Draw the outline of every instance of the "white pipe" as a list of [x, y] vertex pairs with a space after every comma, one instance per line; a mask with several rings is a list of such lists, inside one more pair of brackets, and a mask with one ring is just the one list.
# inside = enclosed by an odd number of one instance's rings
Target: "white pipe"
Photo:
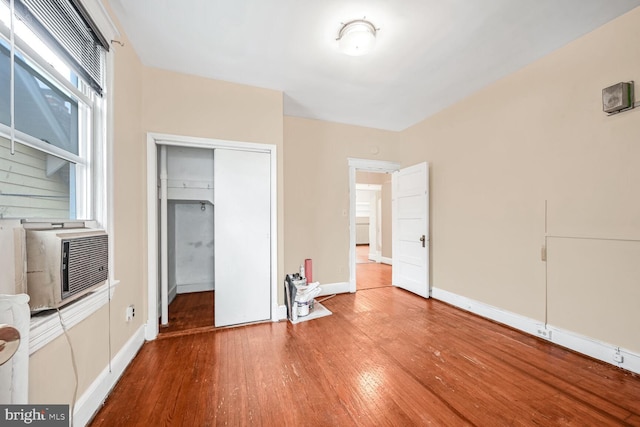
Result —
[[10, 112], [10, 154], [15, 155], [15, 46], [14, 23], [14, 17], [15, 11], [14, 0], [10, 0], [10, 50]]
[[166, 145], [162, 145], [160, 155], [160, 187], [161, 192], [160, 201], [160, 219], [161, 273], [161, 325], [168, 325], [168, 239], [167, 208], [168, 192], [167, 188], [168, 182], [167, 159], [167, 150]]

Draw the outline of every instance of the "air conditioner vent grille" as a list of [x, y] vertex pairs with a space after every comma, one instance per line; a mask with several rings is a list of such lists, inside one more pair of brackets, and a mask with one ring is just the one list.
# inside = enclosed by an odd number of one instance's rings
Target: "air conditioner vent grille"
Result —
[[62, 274], [63, 278], [62, 295], [62, 299], [70, 297], [80, 292], [108, 279], [108, 235], [99, 235], [97, 236], [92, 236], [69, 239], [63, 239], [62, 264]]

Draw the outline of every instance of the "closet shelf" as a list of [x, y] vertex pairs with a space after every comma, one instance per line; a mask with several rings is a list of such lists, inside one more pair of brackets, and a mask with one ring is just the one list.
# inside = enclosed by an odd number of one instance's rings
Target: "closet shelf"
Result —
[[181, 180], [171, 179], [167, 179], [167, 188], [192, 189], [208, 189], [213, 190], [214, 184], [212, 180], [211, 181]]
[[167, 182], [167, 194], [168, 200], [197, 201], [208, 201], [213, 205], [213, 200], [214, 188], [213, 181], [176, 180], [169, 179]]
[[168, 188], [167, 194], [168, 200], [193, 201], [199, 201], [197, 202], [208, 201], [213, 205], [214, 201], [213, 200], [214, 194], [213, 189], [182, 188]]

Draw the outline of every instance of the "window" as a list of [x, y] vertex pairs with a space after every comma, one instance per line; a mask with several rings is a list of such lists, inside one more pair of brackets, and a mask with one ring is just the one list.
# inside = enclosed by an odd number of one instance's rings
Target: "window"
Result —
[[[104, 173], [105, 115], [106, 109], [104, 77], [107, 44], [77, 0], [0, 0], [0, 112], [0, 218], [90, 219], [100, 215], [96, 211], [100, 189], [96, 187], [96, 178]], [[16, 13], [11, 13], [12, 3]]]

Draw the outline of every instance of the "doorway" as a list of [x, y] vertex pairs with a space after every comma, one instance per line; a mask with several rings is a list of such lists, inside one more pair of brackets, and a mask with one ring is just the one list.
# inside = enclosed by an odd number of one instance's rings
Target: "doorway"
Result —
[[[168, 319], [168, 246], [161, 243], [169, 240], [166, 235], [162, 240], [159, 232], [168, 229], [168, 211], [168, 203], [158, 203], [158, 199], [169, 195], [167, 187], [158, 189], [158, 180], [161, 162], [162, 147], [179, 147], [209, 150], [229, 154], [217, 156], [231, 163], [238, 153], [247, 153], [247, 157], [260, 157], [261, 173], [267, 177], [261, 176], [260, 183], [268, 183], [261, 191], [266, 197], [261, 209], [266, 212], [266, 220], [260, 224], [266, 230], [258, 234], [266, 241], [260, 243], [261, 247], [266, 247], [266, 257], [260, 257], [266, 265], [266, 288], [260, 292], [260, 310], [261, 320], [277, 321], [277, 282], [276, 278], [277, 264], [276, 165], [276, 146], [268, 144], [246, 143], [171, 135], [149, 133], [147, 140], [147, 207], [148, 235], [148, 286], [146, 339], [151, 340], [157, 337], [159, 330], [158, 318]], [[240, 192], [228, 191], [217, 191], [226, 189], [225, 182], [236, 182], [238, 177], [231, 176], [240, 169], [234, 165], [226, 168], [229, 173], [213, 177], [220, 185], [212, 199], [202, 194], [195, 196], [197, 203], [189, 198], [178, 198], [184, 202], [183, 210], [215, 211], [217, 215], [224, 212], [223, 206], [237, 206], [233, 201], [216, 200], [215, 197], [237, 196]], [[233, 290], [225, 292], [230, 287], [237, 288], [238, 283], [243, 283], [242, 277], [233, 277], [234, 280], [220, 279], [214, 264], [214, 285], [216, 293], [223, 291], [224, 298], [238, 298], [237, 291]], [[224, 245], [225, 239], [224, 233], [215, 228], [214, 222], [213, 233], [216, 239], [215, 248], [224, 246], [224, 252], [229, 253], [235, 250]], [[187, 293], [191, 290], [206, 292], [210, 291], [199, 287], [207, 286], [210, 281], [206, 280], [195, 284], [197, 289], [186, 287]], [[190, 306], [195, 313], [202, 305], [199, 300]], [[226, 325], [250, 322], [234, 319]], [[211, 295], [213, 303], [217, 306], [220, 299]], [[202, 190], [213, 190], [213, 185], [209, 187], [200, 185]], [[213, 171], [225, 171], [225, 168], [214, 166]], [[214, 260], [222, 256], [220, 252], [214, 252]], [[250, 183], [258, 180], [248, 177]], [[210, 316], [214, 316], [214, 311], [210, 310]], [[252, 166], [251, 173], [257, 169]], [[217, 316], [214, 323], [218, 324]]]
[[349, 159], [350, 211], [350, 274], [349, 291], [353, 293], [360, 290], [391, 285], [392, 272], [391, 195], [391, 173], [400, 169], [400, 165], [392, 162], [362, 159]]
[[375, 172], [356, 171], [356, 291], [389, 286], [392, 286], [392, 267], [391, 210], [391, 175], [387, 173]]
[[[202, 328], [210, 328], [214, 326], [215, 275], [214, 228], [214, 149], [164, 145], [159, 147], [160, 152], [158, 168], [161, 194], [166, 193], [166, 214], [161, 204], [161, 217], [160, 246], [166, 238], [167, 252], [166, 261], [161, 260], [161, 266], [166, 262], [168, 305], [167, 317], [164, 316], [162, 301], [159, 334], [172, 334]], [[164, 224], [161, 219], [166, 215], [166, 233], [163, 233]], [[164, 203], [165, 198], [161, 197], [159, 203]]]

